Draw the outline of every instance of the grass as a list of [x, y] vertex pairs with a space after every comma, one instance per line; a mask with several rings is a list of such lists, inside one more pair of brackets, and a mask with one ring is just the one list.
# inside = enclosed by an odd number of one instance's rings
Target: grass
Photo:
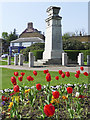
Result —
[[[37, 73], [37, 76], [35, 76], [33, 75], [33, 71], [27, 70], [16, 70], [4, 68], [2, 68], [2, 89], [9, 88], [13, 88], [13, 86], [11, 82], [11, 77], [14, 76], [14, 72], [17, 71], [19, 73], [19, 77], [21, 72], [25, 72], [25, 75], [23, 79], [23, 84], [24, 82], [25, 86], [31, 86], [29, 87], [34, 86], [38, 83], [40, 83], [42, 85], [46, 85], [47, 83], [45, 76], [47, 76], [42, 72], [44, 71], [37, 71], [38, 75]], [[88, 82], [88, 77], [83, 75], [84, 74], [80, 74], [80, 76], [77, 80], [77, 78], [75, 78], [74, 74], [76, 73], [70, 73], [70, 77], [68, 79], [65, 75], [65, 78], [61, 78], [61, 77], [58, 72], [54, 72], [50, 71], [52, 81], [51, 79], [51, 81], [50, 85], [57, 86], [55, 85], [60, 85], [61, 83], [66, 84], [70, 83], [71, 84], [81, 83], [80, 84], [83, 82], [87, 84]], [[34, 81], [30, 81], [30, 83], [27, 79], [27, 76], [31, 76], [34, 77]], [[59, 76], [59, 80], [55, 80], [55, 76]], [[20, 86], [20, 84], [21, 84], [18, 79], [17, 77], [17, 80]]]
[[[7, 61], [0, 61], [0, 65], [8, 65]], [[11, 65], [15, 64], [11, 62]]]
[[[14, 57], [11, 57], [11, 61], [14, 61]], [[7, 60], [9, 58], [3, 58], [3, 60]]]

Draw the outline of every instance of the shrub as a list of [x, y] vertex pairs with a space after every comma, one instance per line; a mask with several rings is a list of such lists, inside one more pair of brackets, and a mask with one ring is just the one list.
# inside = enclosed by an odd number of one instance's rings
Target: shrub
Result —
[[33, 51], [30, 52], [33, 52], [34, 55], [36, 60], [38, 59], [42, 59], [43, 54], [43, 50], [37, 50]]
[[77, 40], [72, 40], [66, 39], [68, 40], [63, 40], [63, 49], [66, 50], [84, 50], [85, 48], [84, 49], [84, 44]]
[[77, 55], [78, 57], [79, 53], [83, 53], [84, 55], [84, 62], [88, 61], [87, 60], [87, 55], [90, 55], [90, 50], [64, 50], [65, 53], [66, 51], [68, 58], [69, 56], [69, 59], [73, 60], [77, 60]]
[[44, 50], [45, 43], [36, 43], [34, 44], [33, 44], [29, 47], [31, 51], [38, 50]]
[[44, 50], [45, 43], [36, 43], [34, 44], [33, 44], [30, 46], [20, 51], [20, 53], [22, 53], [24, 55], [25, 59], [25, 61], [28, 61], [28, 58], [29, 52], [33, 52], [36, 59], [37, 61], [37, 59], [41, 59], [42, 58], [42, 54]]

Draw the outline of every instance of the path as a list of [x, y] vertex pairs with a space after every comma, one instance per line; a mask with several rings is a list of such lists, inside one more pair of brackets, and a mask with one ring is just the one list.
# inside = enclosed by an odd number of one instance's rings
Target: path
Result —
[[[41, 71], [47, 69], [50, 71], [54, 71], [63, 70], [65, 73], [66, 71], [73, 72], [77, 72], [75, 71], [80, 70], [80, 66], [74, 67], [68, 67], [62, 66], [64, 67], [60, 66], [55, 66], [57, 65], [49, 66], [36, 66], [29, 68], [28, 65], [25, 64], [24, 66], [20, 66], [8, 65], [0, 65], [0, 68], [7, 68], [11, 69], [24, 70], [37, 70]], [[90, 67], [84, 66], [86, 72], [90, 72]]]

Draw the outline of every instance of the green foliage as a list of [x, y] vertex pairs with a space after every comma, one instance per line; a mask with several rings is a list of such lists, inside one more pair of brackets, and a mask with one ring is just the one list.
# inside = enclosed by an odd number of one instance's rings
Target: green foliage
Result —
[[3, 39], [7, 40], [8, 38], [8, 33], [7, 32], [3, 32], [2, 35]]
[[44, 50], [45, 43], [34, 43], [36, 44], [32, 44], [30, 47], [31, 52], [32, 51], [37, 50]]
[[84, 43], [83, 44], [85, 49], [88, 50], [90, 49], [90, 43], [88, 42]]
[[66, 50], [84, 50], [85, 48], [84, 49], [84, 44], [77, 40], [72, 40], [66, 39], [68, 40], [63, 40], [63, 49]]
[[81, 50], [64, 50], [64, 52], [66, 52], [69, 59], [73, 60], [77, 60], [77, 56], [79, 55], [80, 51]]
[[87, 55], [90, 55], [90, 50], [64, 50], [65, 53], [66, 51], [68, 58], [69, 56], [69, 59], [73, 60], [77, 60], [77, 55], [78, 57], [79, 53], [83, 53], [84, 55], [84, 62], [88, 61], [87, 60]]
[[10, 42], [13, 40], [14, 40], [18, 38], [18, 35], [16, 33], [16, 29], [14, 29], [14, 31], [9, 34], [7, 32], [3, 32], [2, 34], [2, 38], [5, 39], [3, 42], [4, 51], [7, 52], [8, 52], [8, 47], [10, 46]]
[[24, 49], [19, 52], [21, 53], [25, 56], [25, 60], [28, 61], [28, 56], [29, 52], [33, 52], [36, 59], [37, 60], [38, 59], [42, 59], [42, 55], [44, 50], [44, 47], [45, 43], [34, 43], [36, 44], [32, 44], [31, 46]]
[[63, 40], [65, 40], [69, 39], [70, 35], [70, 33], [65, 33], [62, 37]]
[[88, 50], [80, 50], [80, 52], [84, 54], [84, 60], [86, 63], [87, 59], [87, 55], [90, 55], [90, 49]]
[[9, 34], [7, 32], [3, 32], [2, 34], [2, 38], [3, 38], [9, 42], [18, 38], [18, 35], [16, 33], [16, 29], [14, 29], [14, 31]]
[[25, 61], [28, 61], [29, 51], [30, 53], [30, 47], [26, 47], [25, 49], [20, 50], [20, 53], [24, 55], [25, 59]]
[[36, 60], [38, 59], [42, 59], [43, 54], [43, 50], [34, 50], [36, 51], [32, 51], [34, 55]]

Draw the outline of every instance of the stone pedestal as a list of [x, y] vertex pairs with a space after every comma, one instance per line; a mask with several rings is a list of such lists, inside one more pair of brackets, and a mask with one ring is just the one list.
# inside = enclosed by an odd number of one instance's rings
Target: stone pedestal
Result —
[[83, 53], [79, 53], [78, 60], [78, 62], [80, 66], [84, 65], [84, 57]]
[[8, 55], [8, 65], [11, 65], [11, 57], [12, 56]]
[[68, 58], [67, 53], [62, 53], [62, 65], [65, 66], [67, 65], [67, 60]]
[[14, 65], [18, 65], [18, 55], [15, 55], [14, 60]]
[[34, 57], [32, 52], [29, 52], [29, 67], [33, 67], [34, 65]]
[[62, 46], [62, 38], [61, 23], [61, 19], [63, 18], [58, 15], [59, 13], [60, 7], [54, 7], [52, 6], [47, 9], [48, 17], [46, 20], [46, 33], [45, 37], [46, 35], [45, 42], [45, 51], [43, 53], [43, 60], [46, 61], [44, 60], [48, 61], [47, 64], [49, 61], [53, 61], [55, 64], [56, 59], [58, 59], [59, 63], [60, 63], [62, 56], [62, 51], [63, 53]]
[[19, 66], [22, 66], [23, 64], [23, 54], [19, 54]]
[[90, 55], [87, 55], [87, 65], [89, 65], [90, 67]]

